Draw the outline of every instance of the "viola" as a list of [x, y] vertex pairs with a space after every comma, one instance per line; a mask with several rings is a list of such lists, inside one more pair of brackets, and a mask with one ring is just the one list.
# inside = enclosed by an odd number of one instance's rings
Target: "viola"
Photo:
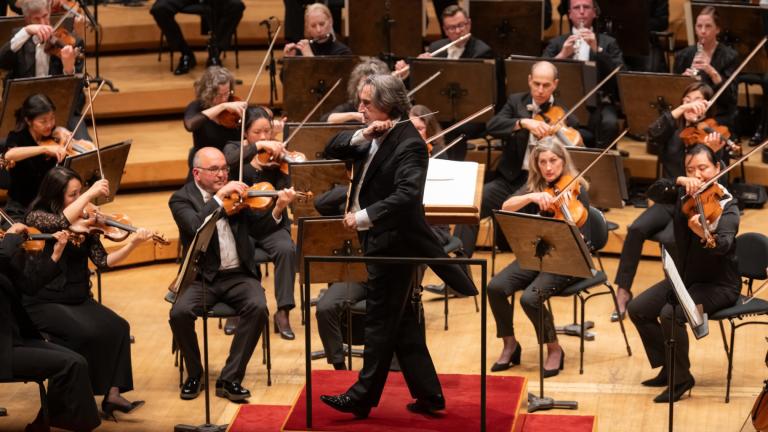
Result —
[[533, 116], [533, 120], [541, 121], [550, 125], [563, 125], [563, 126], [556, 126], [553, 133], [561, 142], [564, 146], [584, 146], [583, 141], [579, 132], [575, 129], [564, 125], [565, 122], [566, 111], [561, 107], [553, 104], [545, 111], [537, 113]]
[[555, 198], [555, 201], [550, 209], [541, 212], [542, 216], [552, 217], [557, 219], [566, 220], [575, 223], [580, 229], [586, 222], [588, 217], [588, 213], [583, 204], [577, 199], [580, 191], [580, 183], [569, 175], [562, 175], [555, 183], [544, 190]]
[[[227, 110], [223, 110], [216, 118], [216, 122], [223, 126], [227, 128], [239, 128], [241, 125], [241, 115], [237, 113]], [[238, 102], [243, 100], [236, 95], [230, 95], [228, 102]]]
[[[26, 252], [32, 254], [41, 252], [45, 246], [45, 242], [51, 240], [55, 240], [54, 234], [44, 234], [36, 228], [32, 227], [27, 227], [26, 233], [22, 235], [24, 240], [20, 247]], [[79, 233], [70, 232], [68, 242], [74, 245], [79, 246], [85, 239], [84, 235]], [[4, 238], [6, 233], [4, 230], [0, 230], [0, 239]]]
[[735, 155], [737, 149], [739, 148], [737, 144], [730, 140], [731, 135], [729, 130], [725, 125], [720, 126], [714, 118], [707, 118], [693, 124], [685, 128], [680, 132], [679, 137], [686, 147], [699, 143], [704, 143], [707, 136], [712, 133], [718, 133], [722, 144], [726, 147], [731, 155]]
[[[118, 242], [124, 241], [132, 233], [134, 233], [139, 229], [132, 225], [130, 220], [126, 215], [120, 214], [108, 214], [104, 213], [96, 206], [90, 203], [84, 208], [81, 220], [72, 225], [72, 230], [78, 232], [100, 234], [113, 241]], [[155, 232], [151, 234], [154, 242], [165, 246], [170, 245], [169, 241], [165, 239], [163, 235]]]
[[267, 150], [263, 150], [257, 153], [257, 160], [263, 165], [268, 167], [270, 166], [279, 167], [282, 174], [289, 175], [289, 163], [297, 163], [306, 162], [307, 159], [305, 154], [297, 151], [291, 151], [285, 150], [277, 157]]
[[723, 209], [720, 202], [727, 194], [727, 190], [718, 183], [712, 183], [702, 191], [691, 196], [687, 196], [683, 199], [682, 206], [682, 211], [689, 219], [695, 215], [698, 215], [704, 232], [704, 236], [702, 242], [706, 248], [714, 248], [716, 244], [715, 240], [711, 233], [710, 225], [714, 224], [718, 220], [722, 213]]
[[[248, 208], [259, 211], [263, 211], [271, 207], [275, 198], [279, 195], [270, 182], [259, 182], [249, 187], [244, 196], [234, 193], [224, 198], [223, 203], [223, 207], [228, 215], [236, 214], [246, 208]], [[313, 193], [311, 192], [295, 192], [300, 199], [307, 200], [313, 198]]]

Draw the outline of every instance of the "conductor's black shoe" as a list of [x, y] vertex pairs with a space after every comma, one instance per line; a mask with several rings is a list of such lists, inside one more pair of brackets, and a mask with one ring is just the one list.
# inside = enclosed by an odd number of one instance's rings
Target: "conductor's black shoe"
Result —
[[[692, 389], [695, 384], [695, 380], [692, 376], [688, 379], [678, 384], [675, 384], [672, 397], [674, 402], [679, 401], [686, 392], [690, 395]], [[667, 387], [664, 391], [655, 398], [654, 399], [655, 403], [669, 403], [669, 388]]]
[[201, 377], [197, 376], [195, 377], [188, 377], [184, 383], [181, 388], [180, 395], [181, 399], [186, 400], [191, 400], [196, 398], [200, 394], [202, 387]]
[[241, 386], [239, 382], [228, 382], [220, 379], [216, 381], [216, 396], [229, 399], [231, 401], [236, 402], [243, 401], [251, 397], [249, 390]]
[[430, 414], [428, 415], [434, 414], [438, 411], [441, 411], [445, 409], [445, 400], [442, 394], [438, 394], [425, 398], [416, 399], [416, 401], [406, 405], [406, 408], [413, 413]]
[[177, 67], [174, 71], [174, 75], [180, 75], [187, 74], [192, 69], [196, 66], [196, 60], [193, 53], [188, 53], [186, 54], [182, 54]]
[[349, 395], [343, 393], [338, 395], [321, 395], [320, 400], [332, 408], [341, 412], [353, 414], [356, 418], [361, 419], [367, 418], [370, 412], [370, 407], [352, 399]]
[[668, 373], [666, 367], [662, 367], [659, 373], [656, 377], [642, 381], [641, 384], [648, 387], [664, 387], [668, 385]]

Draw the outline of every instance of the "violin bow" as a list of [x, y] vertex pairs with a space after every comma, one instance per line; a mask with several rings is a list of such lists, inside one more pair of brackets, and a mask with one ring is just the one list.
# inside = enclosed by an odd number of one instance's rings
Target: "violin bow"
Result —
[[[99, 174], [102, 180], [105, 178], [100, 153], [100, 149], [99, 140], [96, 122], [95, 117], [95, 112], [93, 104], [93, 99], [92, 94], [90, 86], [90, 80], [88, 77], [86, 80], [87, 87], [86, 88], [90, 102], [90, 109], [89, 109], [94, 135], [94, 142], [96, 149], [98, 166], [99, 168]], [[103, 80], [99, 87], [103, 86], [105, 80]], [[75, 131], [72, 131], [72, 136], [74, 135]]]
[[768, 144], [768, 139], [767, 139], [757, 146], [724, 169], [718, 174], [703, 184], [693, 195], [694, 198], [699, 195], [710, 186], [717, 181], [731, 170], [736, 166], [747, 160], [750, 156], [764, 147]]
[[490, 104], [447, 128], [440, 132], [426, 139], [425, 142], [428, 144], [443, 136], [461, 126], [488, 112], [494, 108], [494, 104]]
[[768, 36], [765, 36], [753, 49], [750, 53], [741, 63], [734, 71], [728, 79], [721, 83], [720, 87], [713, 96], [707, 103], [708, 110], [730, 85], [734, 79], [738, 76], [740, 72], [766, 43], [768, 40]]
[[444, 153], [452, 147], [460, 142], [465, 138], [465, 134], [462, 134], [448, 144], [442, 149], [438, 152], [431, 156], [430, 155], [430, 159], [434, 159], [438, 156]]
[[410, 117], [406, 119], [400, 120], [394, 123], [393, 126], [399, 125], [399, 124], [411, 121], [412, 118], [415, 119], [419, 119], [424, 118], [435, 115], [439, 113], [439, 111], [435, 111], [417, 116], [414, 117]]
[[[470, 38], [473, 35], [470, 33], [466, 33], [468, 34], [462, 36], [457, 39], [434, 51], [435, 52], [427, 53], [431, 57], [432, 57], [445, 51], [459, 43]], [[410, 65], [406, 65], [403, 69], [397, 70], [392, 72], [393, 75], [397, 76], [406, 72], [410, 70]]]
[[596, 157], [591, 163], [568, 183], [566, 185], [558, 194], [553, 200], [557, 201], [569, 190], [570, 186], [583, 177], [590, 169], [594, 167], [599, 160], [604, 156], [628, 133], [628, 129], [625, 129], [619, 136]]
[[435, 73], [423, 81], [415, 87], [409, 91], [408, 91], [407, 95], [409, 98], [411, 97], [417, 92], [427, 85], [436, 78], [442, 73], [442, 70], [440, 70]]
[[73, 132], [63, 146], [66, 151], [74, 137], [74, 133], [82, 124], [85, 118], [85, 117], [92, 108], [93, 101], [98, 95], [104, 85], [107, 82], [103, 80], [94, 93], [92, 98], [89, 97], [89, 101], [88, 105], [81, 115], [77, 123], [73, 129]]
[[13, 225], [15, 223], [13, 219], [1, 208], [0, 209], [0, 218], [4, 219], [9, 225]]
[[305, 124], [309, 119], [315, 112], [333, 92], [337, 88], [341, 82], [341, 78], [339, 78], [331, 88], [317, 103], [312, 109], [305, 117], [302, 121], [283, 143], [283, 144], [286, 149], [288, 144], [293, 138], [297, 133]]
[[559, 121], [552, 126], [552, 128], [556, 128], [562, 126], [568, 117], [571, 115], [585, 102], [605, 84], [609, 80], [621, 70], [621, 66], [617, 66], [616, 68], [612, 70], [610, 74], [608, 75], [602, 80], [592, 89], [586, 94], [572, 107], [567, 111]]
[[243, 178], [244, 150], [244, 146], [242, 140], [245, 139], [245, 116], [247, 108], [255, 88], [255, 86], [270, 56], [282, 26], [278, 25], [267, 51], [254, 79], [251, 84], [249, 91], [245, 100], [246, 106], [241, 115], [241, 142], [240, 148], [239, 171], [239, 181], [242, 182]]

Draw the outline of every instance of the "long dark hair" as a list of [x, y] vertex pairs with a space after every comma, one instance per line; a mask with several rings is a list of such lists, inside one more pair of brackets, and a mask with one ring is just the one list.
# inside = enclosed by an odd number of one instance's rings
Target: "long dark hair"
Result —
[[708, 159], [712, 164], [716, 166], [720, 166], [720, 160], [714, 150], [705, 144], [697, 143], [687, 148], [685, 154], [686, 166], [689, 159], [701, 153], [705, 153]]
[[16, 125], [16, 131], [19, 132], [28, 127], [27, 122], [31, 122], [38, 116], [52, 112], [55, 112], [56, 108], [54, 104], [48, 96], [41, 93], [28, 96], [19, 108], [15, 111]]
[[256, 106], [254, 107], [249, 107], [246, 111], [246, 116], [245, 114], [246, 121], [244, 129], [246, 134], [254, 122], [260, 119], [267, 119], [271, 128], [272, 128], [274, 116], [272, 112], [269, 108], [261, 106]]
[[64, 198], [70, 180], [75, 179], [83, 183], [81, 176], [76, 172], [68, 168], [62, 167], [54, 167], [46, 174], [41, 183], [37, 196], [30, 205], [30, 211], [38, 210], [50, 213], [59, 214], [64, 211]]

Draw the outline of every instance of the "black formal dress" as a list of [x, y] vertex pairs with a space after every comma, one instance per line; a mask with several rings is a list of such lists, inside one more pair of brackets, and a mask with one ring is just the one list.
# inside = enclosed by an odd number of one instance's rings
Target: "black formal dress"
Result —
[[[90, 271], [88, 267], [88, 259], [100, 268], [107, 268], [107, 253], [97, 235], [89, 234], [81, 245], [68, 244], [57, 264], [55, 277], [34, 295], [24, 296], [24, 304], [36, 327], [50, 336], [51, 341], [74, 351], [87, 358], [93, 394], [106, 395], [111, 387], [117, 387], [121, 393], [133, 390], [130, 344], [130, 331], [128, 322], [110, 309], [98, 303], [92, 298], [90, 290]], [[65, 216], [35, 210], [27, 215], [26, 223], [45, 233], [53, 233], [67, 228], [69, 223]], [[42, 256], [50, 256], [53, 244], [48, 243]]]
[[[332, 36], [331, 38], [323, 42], [312, 42], [310, 46], [314, 55], [318, 56], [352, 55], [353, 54], [350, 48], [344, 44], [336, 40], [335, 36]], [[301, 53], [297, 51], [297, 55], [301, 56]]]
[[[0, 242], [0, 379], [47, 379], [48, 413], [50, 425], [60, 428], [79, 431], [90, 431], [100, 424], [99, 414], [95, 403], [88, 373], [88, 363], [84, 357], [62, 346], [43, 340], [21, 303], [22, 290], [25, 295], [33, 295], [57, 272], [56, 265], [47, 255], [31, 259], [18, 251], [23, 237], [8, 233]], [[38, 416], [38, 420], [42, 420], [42, 411]]]
[[214, 147], [222, 151], [228, 141], [239, 141], [240, 137], [240, 128], [228, 128], [210, 119], [201, 112], [206, 109], [200, 100], [194, 100], [186, 107], [184, 115], [184, 126], [186, 130], [192, 133], [193, 141], [193, 146], [190, 150], [188, 157], [188, 165], [190, 169], [187, 181], [191, 181], [192, 177], [191, 173], [192, 163], [195, 152], [204, 147]]
[[[22, 221], [29, 206], [37, 195], [42, 180], [49, 170], [55, 166], [57, 162], [56, 158], [43, 155], [39, 155], [17, 162], [13, 169], [9, 170], [10, 184], [8, 191], [8, 201], [5, 208], [7, 213], [16, 221]], [[28, 129], [24, 128], [21, 132], [12, 131], [8, 134], [5, 147], [0, 153], [17, 147], [34, 147], [38, 145], [31, 135]]]
[[[354, 140], [354, 132], [343, 132], [334, 137], [325, 150], [329, 157], [354, 161], [355, 167], [351, 193], [372, 224], [368, 230], [358, 232], [365, 256], [424, 256], [431, 257], [446, 256], [426, 221], [422, 202], [428, 162], [426, 145], [410, 122], [405, 122], [394, 127], [383, 137], [372, 142]], [[346, 392], [352, 400], [363, 406], [377, 406], [387, 377], [392, 356], [396, 354], [412, 397], [419, 399], [429, 398], [443, 393], [425, 341], [425, 334], [419, 328], [418, 307], [409, 301], [416, 276], [417, 265], [369, 264], [366, 297], [364, 364], [357, 382]], [[459, 266], [441, 266], [443, 274], [450, 273], [455, 280], [449, 284], [457, 291], [471, 296], [477, 292], [473, 283]]]
[[[180, 12], [183, 8], [204, 2], [200, 0], [156, 0], [150, 10], [158, 26], [165, 36], [171, 49], [191, 56], [192, 51], [184, 39], [181, 29], [175, 19], [175, 15]], [[215, 36], [217, 46], [213, 48], [223, 51], [228, 49], [233, 35], [242, 17], [245, 6], [241, 0], [217, 0], [210, 2], [215, 8], [213, 14], [217, 22], [209, 23]], [[209, 17], [205, 16], [201, 18], [209, 21]]]
[[[196, 280], [182, 291], [170, 311], [170, 323], [172, 331], [186, 362], [189, 377], [200, 377], [203, 372], [198, 341], [195, 330], [196, 311], [201, 311], [204, 286], [206, 291], [206, 302], [209, 307], [218, 302], [226, 303], [236, 310], [240, 320], [232, 342], [226, 363], [221, 372], [220, 380], [242, 383], [248, 362], [258, 341], [268, 315], [264, 290], [259, 281], [258, 265], [254, 259], [254, 243], [250, 237], [274, 231], [280, 228], [269, 211], [259, 215], [247, 209], [230, 217], [224, 216], [217, 223], [217, 227], [200, 266], [201, 270]], [[174, 219], [178, 227], [182, 243], [186, 249], [205, 218], [221, 206], [215, 198], [204, 197], [203, 192], [195, 182], [188, 182], [170, 198], [169, 203]]]
[[[584, 137], [585, 142], [592, 147], [605, 148], [618, 136], [618, 105], [619, 97], [617, 79], [614, 77], [605, 84], [598, 92], [598, 104], [590, 114], [589, 123], [589, 129], [594, 136], [592, 140], [589, 136]], [[622, 52], [616, 40], [612, 37], [603, 33], [596, 33], [599, 52], [590, 51], [589, 61], [595, 61], [597, 69], [597, 82], [608, 76], [612, 70], [619, 66], [624, 67], [624, 62]], [[551, 39], [543, 52], [542, 56], [548, 58], [554, 58], [562, 49], [570, 34], [564, 34]]]
[[[660, 179], [649, 190], [649, 196], [657, 202], [674, 203], [674, 235], [678, 250], [677, 256], [673, 258], [680, 276], [695, 304], [702, 306], [703, 312], [710, 314], [727, 307], [733, 306], [738, 299], [741, 285], [738, 270], [735, 241], [739, 225], [739, 211], [735, 200], [729, 196], [713, 234], [717, 245], [711, 249], [705, 248], [698, 237], [688, 226], [688, 219], [681, 211], [681, 200], [685, 192], [668, 179]], [[672, 335], [675, 340], [675, 383], [679, 384], [691, 379], [690, 368], [688, 333], [685, 327], [685, 315], [680, 306], [676, 306], [676, 322], [672, 322], [673, 307], [669, 302], [669, 296], [673, 295], [668, 281], [664, 280], [649, 288], [628, 304], [628, 313], [639, 333], [652, 367], [668, 366], [665, 343]]]
[[[532, 105], [533, 101], [529, 92], [511, 94], [502, 109], [487, 123], [487, 132], [494, 137], [502, 139], [503, 146], [501, 158], [497, 167], [495, 178], [485, 183], [483, 187], [483, 196], [481, 204], [481, 219], [491, 216], [493, 210], [500, 209], [504, 201], [521, 187], [527, 179], [527, 167], [523, 167], [524, 159], [530, 138], [530, 132], [524, 128], [515, 129], [519, 120], [533, 118]], [[474, 251], [479, 229], [479, 225], [457, 225], [454, 235], [461, 239], [465, 252], [471, 257]], [[575, 127], [579, 122], [573, 117], [569, 117], [566, 122], [568, 126]], [[507, 244], [501, 235], [497, 235], [497, 245], [504, 248]], [[565, 106], [555, 98], [554, 103], [559, 106]]]

